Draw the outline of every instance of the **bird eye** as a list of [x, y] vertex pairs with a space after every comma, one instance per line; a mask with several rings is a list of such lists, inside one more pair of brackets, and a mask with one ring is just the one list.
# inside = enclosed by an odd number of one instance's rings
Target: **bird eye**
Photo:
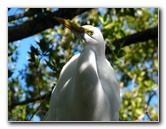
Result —
[[91, 36], [95, 33], [93, 31], [89, 30], [87, 30], [86, 33], [90, 36]]

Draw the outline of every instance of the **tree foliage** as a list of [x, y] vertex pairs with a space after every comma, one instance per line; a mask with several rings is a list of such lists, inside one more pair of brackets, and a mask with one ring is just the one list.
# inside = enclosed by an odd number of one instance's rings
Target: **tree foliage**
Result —
[[[154, 8], [110, 8], [88, 9], [64, 9], [40, 8], [36, 9], [26, 8], [17, 8], [22, 13], [13, 13], [12, 15], [8, 15], [8, 37], [9, 41], [8, 46], [8, 121], [33, 121], [35, 117], [38, 117], [41, 121], [49, 107], [49, 102], [52, 89], [55, 87], [61, 70], [65, 63], [75, 54], [81, 52], [83, 44], [67, 29], [54, 20], [54, 16], [70, 19], [74, 23], [82, 25], [89, 24], [100, 28], [107, 43], [106, 50], [106, 57], [110, 62], [115, 70], [119, 84], [121, 95], [120, 121], [158, 121], [159, 108], [158, 73], [158, 9]], [[23, 66], [21, 70], [17, 71], [16, 67], [20, 55], [18, 50], [19, 46], [15, 41], [25, 38], [32, 35], [36, 35], [39, 38], [35, 45], [31, 45], [27, 53], [28, 57], [28, 63]], [[13, 76], [16, 71], [20, 74]], [[14, 10], [12, 7], [8, 11]]]

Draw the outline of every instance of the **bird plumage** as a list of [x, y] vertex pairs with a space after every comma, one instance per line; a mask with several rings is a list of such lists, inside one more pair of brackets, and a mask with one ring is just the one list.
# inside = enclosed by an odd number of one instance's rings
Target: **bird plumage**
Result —
[[117, 81], [115, 75], [114, 71], [107, 59], [105, 59], [105, 42], [101, 33], [99, 29], [89, 25], [83, 26], [83, 28], [91, 31], [89, 32], [82, 33], [82, 31], [78, 34], [78, 30], [72, 29], [71, 30], [77, 37], [81, 39], [85, 46], [81, 53], [72, 57], [66, 64], [61, 71], [59, 79], [57, 85], [52, 92], [50, 103], [50, 107], [45, 117], [45, 121], [116, 121], [119, 119], [120, 97], [119, 89]]

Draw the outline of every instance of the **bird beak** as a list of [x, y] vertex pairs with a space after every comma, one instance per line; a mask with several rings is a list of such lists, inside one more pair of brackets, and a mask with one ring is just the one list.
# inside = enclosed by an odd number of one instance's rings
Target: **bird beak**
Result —
[[65, 28], [66, 27], [72, 31], [72, 30], [77, 32], [84, 33], [85, 32], [83, 27], [82, 27], [71, 22], [65, 19], [57, 17], [54, 18], [58, 21], [58, 22], [63, 24], [64, 26], [65, 24]]
[[85, 29], [84, 28], [69, 21], [65, 19], [57, 17], [55, 17], [56, 20], [60, 23], [61, 23], [66, 27], [72, 31], [73, 33], [78, 35], [85, 32]]

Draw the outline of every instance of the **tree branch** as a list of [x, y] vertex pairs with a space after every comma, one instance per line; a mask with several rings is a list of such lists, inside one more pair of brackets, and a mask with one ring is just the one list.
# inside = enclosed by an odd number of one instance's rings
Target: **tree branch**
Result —
[[63, 9], [61, 8], [56, 11], [52, 13], [45, 15], [44, 14], [39, 18], [37, 18], [31, 21], [28, 21], [20, 25], [16, 26], [12, 26], [8, 27], [8, 42], [12, 42], [18, 40], [28, 37], [45, 30], [45, 29], [52, 28], [56, 25], [60, 24], [52, 18], [54, 17], [52, 16], [62, 17], [67, 19], [71, 19], [77, 15], [81, 14], [91, 9], [91, 8], [74, 8]]
[[29, 10], [21, 14], [11, 15], [13, 16], [8, 16], [8, 22], [12, 22], [10, 21], [21, 19], [19, 18], [34, 16], [32, 15], [38, 14], [42, 12], [42, 9], [40, 8], [29, 8]]
[[[47, 99], [48, 96], [51, 96], [51, 91], [50, 93], [46, 95], [46, 98], [45, 96], [43, 100], [37, 108], [36, 110], [32, 115], [29, 120], [30, 122], [34, 116], [39, 110], [43, 105], [44, 104], [46, 99]], [[40, 96], [39, 96], [40, 98], [42, 97]]]
[[147, 106], [145, 111], [147, 112], [145, 112], [151, 122], [152, 120], [152, 119], [150, 115], [149, 116], [148, 108], [151, 100], [156, 94], [156, 90], [152, 91], [149, 93], [149, 98], [147, 102]]
[[142, 121], [143, 117], [144, 119], [145, 114], [146, 114], [149, 120], [152, 121], [153, 121], [153, 120], [149, 114], [148, 110], [149, 104], [153, 96], [156, 95], [156, 90], [153, 90], [155, 91], [151, 91], [149, 94], [149, 97], [145, 105], [144, 106], [144, 110], [142, 114], [138, 117], [136, 121]]
[[14, 107], [18, 105], [23, 105], [28, 103], [37, 101], [38, 100], [45, 99], [51, 96], [51, 92], [48, 93], [42, 96], [39, 96], [35, 98], [26, 99], [25, 101], [14, 103], [12, 103], [12, 107]]
[[9, 16], [8, 18], [8, 22], [10, 22], [14, 20], [15, 20], [28, 16], [26, 11], [25, 13], [19, 14], [17, 14], [13, 16]]
[[156, 27], [145, 30], [141, 32], [136, 33], [129, 36], [123, 38], [119, 40], [119, 42], [123, 43], [122, 47], [125, 46], [127, 46], [133, 43], [141, 42], [146, 41], [150, 39], [154, 39], [158, 38], [158, 26]]
[[[150, 39], [154, 39], [158, 38], [158, 26], [156, 27], [145, 30], [141, 32], [138, 32], [134, 34], [127, 36], [123, 38], [119, 39], [116, 40], [111, 43], [112, 44], [116, 46], [118, 45], [116, 44], [123, 46], [121, 47], [127, 46], [134, 43], [142, 42], [146, 41]], [[106, 50], [106, 54], [107, 54], [111, 53], [111, 51], [107, 46]]]

